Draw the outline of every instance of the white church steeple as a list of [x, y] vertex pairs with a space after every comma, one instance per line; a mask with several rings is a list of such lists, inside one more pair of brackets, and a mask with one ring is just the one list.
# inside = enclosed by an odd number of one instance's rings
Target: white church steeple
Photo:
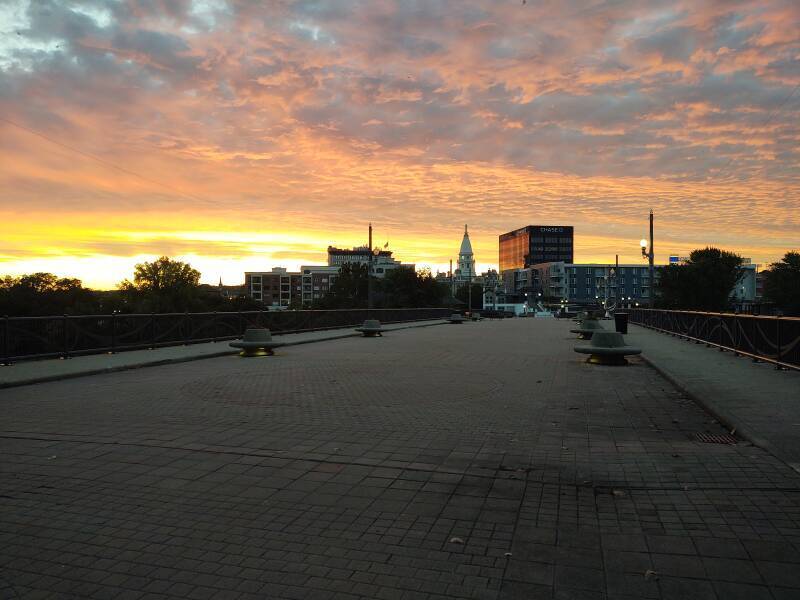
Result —
[[459, 252], [458, 264], [459, 278], [463, 280], [470, 280], [476, 276], [474, 255], [469, 237], [467, 225], [465, 223], [465, 228], [464, 235]]

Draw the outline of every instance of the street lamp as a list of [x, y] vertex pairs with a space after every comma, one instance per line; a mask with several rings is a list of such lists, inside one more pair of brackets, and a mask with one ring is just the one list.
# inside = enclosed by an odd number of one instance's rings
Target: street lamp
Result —
[[368, 316], [373, 307], [372, 288], [373, 256], [378, 257], [380, 253], [380, 249], [378, 247], [372, 248], [372, 226], [370, 222], [369, 226], [368, 243], [368, 278]]
[[649, 214], [649, 242], [645, 239], [641, 239], [640, 242], [642, 257], [647, 259], [649, 264], [649, 283], [648, 306], [652, 309], [654, 302], [654, 291], [655, 287], [654, 278], [654, 250], [653, 246], [654, 230], [654, 218], [652, 208]]

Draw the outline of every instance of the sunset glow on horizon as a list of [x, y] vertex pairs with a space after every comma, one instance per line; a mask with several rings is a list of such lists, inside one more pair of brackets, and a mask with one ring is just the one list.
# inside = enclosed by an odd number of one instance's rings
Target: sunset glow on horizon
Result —
[[326, 246], [350, 247], [366, 243], [368, 222], [373, 224], [376, 244], [387, 243], [397, 259], [442, 272], [456, 255], [467, 223], [479, 271], [497, 267], [499, 234], [530, 224], [575, 226], [575, 262], [642, 262], [638, 239], [646, 236], [649, 209], [654, 210], [656, 263], [711, 244], [765, 265], [800, 247], [800, 5], [795, 2], [620, 3], [339, 1], [262, 3], [210, 0], [152, 3], [130, 0], [10, 1], [0, 7], [0, 276], [43, 271], [80, 278], [90, 287], [111, 288], [132, 275], [134, 264], [164, 255], [190, 262], [208, 283], [242, 284], [245, 271], [327, 263]]

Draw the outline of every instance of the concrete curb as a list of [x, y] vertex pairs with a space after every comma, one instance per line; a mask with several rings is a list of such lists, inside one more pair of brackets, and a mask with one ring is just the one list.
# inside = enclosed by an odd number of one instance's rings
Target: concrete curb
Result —
[[[235, 356], [238, 351], [227, 346], [227, 342], [218, 342], [226, 345], [226, 350], [204, 354], [147, 360], [138, 362], [110, 367], [96, 368], [69, 373], [29, 378], [16, 381], [0, 381], [0, 389], [4, 389], [76, 378], [80, 377], [124, 371], [150, 367], [167, 365], [226, 356]], [[290, 341], [285, 342], [282, 347], [293, 346], [328, 341], [352, 337], [358, 337], [362, 335], [348, 328], [347, 333], [340, 333], [320, 338]], [[433, 322], [413, 322], [416, 324], [401, 325], [394, 327], [390, 324], [391, 329], [386, 329], [387, 332], [445, 324], [447, 322], [437, 320]], [[294, 334], [284, 334], [289, 336]]]
[[747, 426], [743, 426], [723, 413], [715, 402], [709, 399], [706, 394], [681, 379], [667, 368], [653, 361], [643, 352], [640, 356], [644, 362], [656, 371], [677, 389], [706, 411], [729, 431], [734, 431], [740, 437], [756, 446], [766, 450], [776, 458], [794, 470], [800, 473], [800, 464], [787, 461], [781, 455], [780, 451], [772, 443], [756, 434]]

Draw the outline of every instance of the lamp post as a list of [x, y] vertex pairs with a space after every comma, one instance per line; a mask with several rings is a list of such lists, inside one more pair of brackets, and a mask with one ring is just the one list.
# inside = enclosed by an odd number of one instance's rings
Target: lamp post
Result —
[[368, 283], [368, 317], [370, 314], [373, 306], [372, 297], [372, 283], [371, 279], [372, 271], [372, 226], [369, 222], [368, 249], [369, 250], [368, 257], [368, 271], [367, 275]]
[[654, 254], [653, 245], [654, 229], [653, 220], [654, 218], [652, 208], [649, 214], [649, 237], [650, 235], [649, 245], [647, 239], [642, 239], [640, 242], [642, 257], [648, 259], [649, 267], [649, 282], [648, 305], [649, 309], [653, 307], [654, 299]]

